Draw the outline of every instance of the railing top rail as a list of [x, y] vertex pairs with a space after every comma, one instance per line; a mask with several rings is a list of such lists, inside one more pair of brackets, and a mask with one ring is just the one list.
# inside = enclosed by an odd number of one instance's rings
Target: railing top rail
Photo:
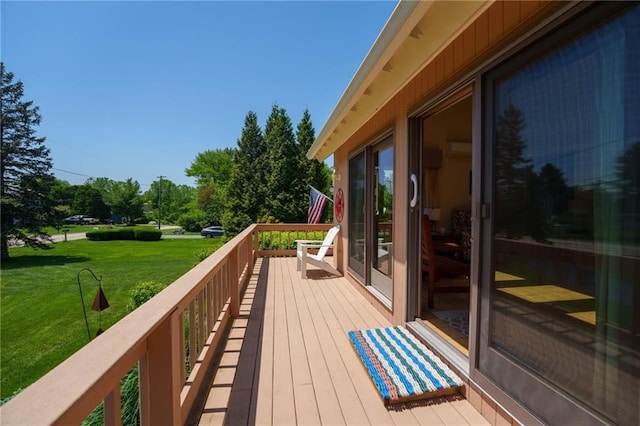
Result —
[[306, 230], [311, 231], [325, 231], [331, 229], [335, 224], [308, 224], [304, 223], [296, 224], [285, 223], [287, 224], [279, 223], [259, 223], [254, 225], [255, 227], [255, 231], [302, 231]]

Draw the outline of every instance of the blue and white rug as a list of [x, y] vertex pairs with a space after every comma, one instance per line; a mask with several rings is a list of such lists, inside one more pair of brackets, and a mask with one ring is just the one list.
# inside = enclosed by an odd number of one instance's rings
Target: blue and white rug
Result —
[[462, 380], [432, 352], [407, 331], [403, 326], [351, 331], [347, 335], [375, 385], [385, 404], [404, 402], [456, 393], [463, 384]]

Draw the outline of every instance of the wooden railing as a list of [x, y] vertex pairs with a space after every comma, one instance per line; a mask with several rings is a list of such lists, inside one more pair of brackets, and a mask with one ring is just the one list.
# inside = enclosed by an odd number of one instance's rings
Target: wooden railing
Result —
[[296, 256], [296, 251], [295, 240], [323, 240], [327, 232], [333, 225], [327, 224], [257, 224], [255, 230], [256, 234], [255, 243], [255, 247], [258, 257], [269, 256]]
[[297, 234], [300, 240], [329, 229], [330, 225], [298, 225], [262, 224], [250, 226], [160, 293], [121, 320], [3, 406], [0, 410], [0, 418], [3, 425], [80, 424], [103, 401], [105, 425], [121, 425], [120, 381], [135, 365], [139, 367], [140, 419], [142, 425], [175, 425], [184, 423], [194, 403], [216, 350], [226, 344], [226, 328], [230, 321], [239, 314], [241, 293], [253, 271], [253, 264], [258, 256], [274, 256], [295, 255], [295, 250], [290, 247], [290, 237]]

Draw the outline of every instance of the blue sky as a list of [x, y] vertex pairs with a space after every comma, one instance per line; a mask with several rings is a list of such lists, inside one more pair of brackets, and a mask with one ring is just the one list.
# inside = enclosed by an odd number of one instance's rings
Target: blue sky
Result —
[[262, 128], [275, 102], [286, 109], [295, 129], [305, 108], [309, 109], [317, 135], [395, 7], [396, 1], [220, 2], [216, 1], [182, 2], [143, 1], [139, 2], [15, 2], [3, 0], [0, 4], [1, 22], [1, 57], [7, 69], [25, 84], [25, 100], [33, 100], [39, 107], [43, 119], [37, 135], [47, 137], [56, 176], [73, 184], [83, 184], [88, 177], [106, 177], [116, 180], [131, 178], [139, 182], [144, 192], [160, 174], [177, 184], [195, 184], [184, 172], [200, 151], [236, 146], [247, 111], [256, 111]]

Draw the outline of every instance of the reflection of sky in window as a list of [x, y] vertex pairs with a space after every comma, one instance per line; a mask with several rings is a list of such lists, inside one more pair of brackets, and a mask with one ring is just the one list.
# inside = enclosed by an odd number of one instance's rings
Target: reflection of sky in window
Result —
[[633, 12], [615, 20], [519, 71], [496, 86], [496, 114], [500, 113], [511, 103], [522, 111], [525, 123], [522, 136], [528, 145], [524, 156], [532, 160], [535, 170], [539, 171], [545, 164], [550, 163], [561, 169], [569, 185], [588, 185], [600, 182], [606, 183], [615, 180], [615, 163], [625, 147], [640, 139], [640, 93], [640, 31], [637, 24], [640, 20], [640, 7], [636, 7]]

